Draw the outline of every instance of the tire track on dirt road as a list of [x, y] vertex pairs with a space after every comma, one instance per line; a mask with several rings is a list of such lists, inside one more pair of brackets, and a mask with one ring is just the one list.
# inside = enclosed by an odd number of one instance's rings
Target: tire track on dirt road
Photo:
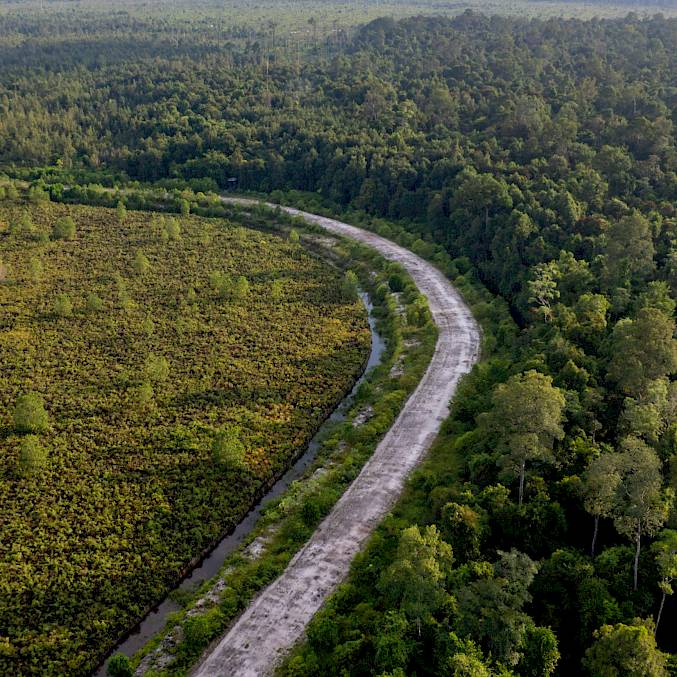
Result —
[[[282, 211], [319, 226], [332, 233], [353, 239], [372, 247], [387, 259], [401, 263], [410, 275], [421, 293], [427, 297], [431, 312], [439, 333], [434, 355], [426, 372], [394, 423], [360, 473], [302, 549], [295, 555], [282, 575], [260, 593], [229, 630], [208, 652], [194, 672], [195, 677], [260, 677], [271, 673], [280, 660], [303, 635], [306, 625], [347, 574], [352, 560], [400, 495], [406, 478], [428, 451], [449, 411], [448, 405], [462, 376], [470, 371], [479, 354], [480, 331], [469, 309], [451, 284], [439, 270], [410, 251], [375, 234], [336, 220], [308, 213], [289, 207], [281, 207]], [[223, 201], [244, 205], [255, 205], [255, 201], [225, 197]]]

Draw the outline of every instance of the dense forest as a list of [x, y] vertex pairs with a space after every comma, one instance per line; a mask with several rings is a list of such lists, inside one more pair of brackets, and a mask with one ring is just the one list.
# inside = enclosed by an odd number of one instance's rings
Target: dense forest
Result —
[[271, 25], [173, 33], [150, 19], [120, 17], [119, 25], [93, 17], [84, 34], [55, 39], [10, 16], [0, 18], [0, 55], [0, 159], [8, 176], [44, 182], [58, 200], [65, 184], [151, 182], [164, 186], [220, 191], [236, 178], [238, 187], [311, 204], [320, 199], [333, 209], [374, 221], [382, 235], [397, 232], [384, 219], [405, 225], [423, 255], [437, 243], [455, 260], [445, 270], [453, 278], [481, 282], [495, 297], [476, 312], [485, 324], [485, 358], [464, 384], [438, 449], [357, 564], [348, 582], [310, 628], [308, 641], [285, 667], [287, 674], [482, 675], [661, 675], [677, 673], [672, 580], [677, 576], [677, 517], [674, 511], [677, 459], [675, 310], [677, 265], [677, 19], [629, 15], [621, 19], [519, 19], [466, 12], [454, 18], [378, 19], [355, 31], [305, 37], [303, 43]]
[[[417, 151], [401, 152], [399, 129], [387, 130], [392, 144], [380, 159], [367, 158], [365, 175], [354, 194], [336, 194], [348, 182], [318, 186], [329, 197], [375, 213], [414, 221], [423, 235], [445, 243], [462, 274], [466, 265], [511, 307], [511, 321], [488, 309], [484, 313], [495, 352], [465, 383], [437, 455], [416, 478], [394, 518], [384, 525], [342, 590], [310, 626], [308, 644], [286, 665], [285, 674], [518, 674], [664, 675], [674, 670], [671, 596], [677, 549], [674, 515], [676, 349], [674, 340], [676, 155], [675, 150], [675, 23], [663, 20], [607, 22], [516, 22], [465, 15], [442, 28], [427, 21], [376, 22], [356, 40], [355, 55], [387, 71], [396, 63], [394, 91], [424, 92]], [[375, 125], [402, 106], [383, 89]]]

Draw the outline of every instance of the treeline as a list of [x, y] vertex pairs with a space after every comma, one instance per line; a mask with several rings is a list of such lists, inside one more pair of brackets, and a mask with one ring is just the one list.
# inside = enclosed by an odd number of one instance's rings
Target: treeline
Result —
[[675, 610], [670, 598], [675, 570], [674, 478], [677, 455], [674, 374], [677, 363], [674, 336], [677, 204], [676, 103], [677, 21], [660, 17], [603, 21], [505, 19], [466, 13], [454, 19], [377, 20], [364, 28], [341, 55], [309, 61], [278, 58], [260, 45], [241, 45], [235, 58], [216, 47], [201, 58], [162, 58], [51, 72], [8, 68], [0, 77], [0, 155], [7, 164], [59, 164], [52, 179], [102, 170], [144, 181], [200, 181], [200, 190], [224, 188], [235, 177], [241, 189], [311, 191], [336, 206], [407, 222], [419, 252], [432, 254], [434, 241], [455, 258], [444, 266], [456, 282], [482, 281], [498, 298], [475, 305], [494, 351], [465, 384], [441, 448], [444, 460], [417, 478], [399, 518], [388, 525], [333, 606], [310, 630], [310, 642], [289, 670], [357, 674], [568, 674], [572, 673], [662, 675], [675, 639], [667, 631]]
[[[604, 281], [589, 274], [564, 302], [566, 285], [586, 267], [564, 250], [558, 261], [535, 268], [558, 270], [550, 281], [528, 280], [531, 304], [520, 330], [498, 298], [478, 298], [468, 285], [477, 275], [463, 257], [442, 265], [470, 300], [485, 329], [485, 347], [494, 356], [480, 364], [462, 386], [455, 407], [429, 463], [414, 478], [396, 514], [384, 524], [345, 585], [309, 629], [309, 643], [286, 665], [285, 674], [389, 674], [517, 675], [604, 674], [663, 675], [674, 672], [674, 638], [670, 630], [675, 611], [672, 582], [677, 571], [677, 533], [674, 529], [675, 391], [674, 291], [654, 273], [633, 288], [619, 286], [632, 300], [626, 316], [615, 321]], [[549, 305], [538, 305], [545, 286], [558, 298]], [[377, 219], [370, 225], [387, 236], [398, 232]], [[422, 255], [438, 257], [419, 243], [412, 244]], [[574, 266], [560, 276], [566, 259]], [[609, 266], [609, 252], [599, 258]]]
[[[426, 211], [420, 230], [471, 260], [456, 259], [448, 272], [460, 283], [475, 273], [510, 304], [512, 319], [487, 302], [475, 306], [495, 352], [464, 383], [448, 426], [429, 463], [414, 479], [398, 511], [382, 527], [348, 581], [308, 630], [308, 643], [287, 663], [285, 674], [385, 674], [520, 675], [578, 674], [673, 675], [675, 640], [670, 630], [672, 582], [677, 571], [677, 536], [674, 509], [676, 348], [674, 339], [675, 163], [673, 120], [676, 101], [668, 95], [653, 116], [635, 98], [623, 103], [623, 92], [632, 91], [632, 72], [642, 64], [633, 37], [622, 47], [611, 38], [615, 31], [627, 31], [627, 22], [612, 22], [588, 57], [571, 32], [572, 45], [561, 51], [557, 71], [550, 69], [538, 95], [525, 71], [526, 60], [506, 64], [506, 71], [533, 88], [520, 108], [502, 83], [502, 123], [483, 108], [450, 160], [431, 163], [430, 176], [453, 164], [439, 191], [414, 204]], [[423, 38], [410, 22], [381, 22], [365, 29], [363, 47], [405, 62]], [[603, 49], [609, 62], [625, 54], [619, 76], [601, 70], [595, 79], [596, 94], [576, 97], [585, 80], [584, 62]], [[563, 91], [552, 83], [554, 71], [569, 73], [572, 89]], [[666, 127], [660, 149], [651, 146], [650, 125]], [[427, 58], [434, 61], [441, 45], [431, 26]], [[465, 16], [463, 21], [487, 28], [502, 21]], [[468, 157], [469, 139], [485, 136], [481, 150]], [[657, 170], [651, 178], [641, 173], [650, 161]], [[539, 132], [529, 125], [546, 110]], [[624, 171], [604, 160], [623, 157]], [[643, 125], [634, 146], [627, 133]], [[673, 74], [662, 79], [665, 94]], [[389, 201], [385, 211], [401, 216]], [[425, 192], [425, 179], [413, 191]]]

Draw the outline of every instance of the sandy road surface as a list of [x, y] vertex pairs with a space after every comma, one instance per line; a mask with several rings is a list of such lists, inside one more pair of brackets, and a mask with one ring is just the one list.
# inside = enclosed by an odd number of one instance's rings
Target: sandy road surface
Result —
[[[435, 438], [441, 424], [448, 414], [448, 404], [462, 375], [468, 372], [478, 357], [480, 338], [478, 326], [460, 296], [440, 271], [413, 253], [377, 235], [335, 220], [283, 207], [284, 211], [318, 225], [329, 231], [370, 245], [388, 259], [400, 262], [413, 278], [420, 292], [426, 296], [435, 322], [439, 329], [439, 337], [431, 363], [417, 388], [408, 400], [399, 416], [359, 475], [303, 548], [297, 554], [280, 577], [260, 593], [228, 632], [205, 657], [194, 673], [197, 677], [259, 677], [271, 673], [280, 659], [302, 635], [307, 624], [348, 572], [351, 561], [400, 494], [407, 475], [421, 460]], [[225, 200], [246, 204], [251, 201], [233, 199]]]

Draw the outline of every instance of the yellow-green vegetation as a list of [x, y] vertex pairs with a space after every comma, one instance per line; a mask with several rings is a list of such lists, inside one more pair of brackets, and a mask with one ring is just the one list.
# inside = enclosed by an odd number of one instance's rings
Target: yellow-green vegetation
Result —
[[[379, 365], [369, 371], [355, 394], [345, 420], [327, 424], [321, 434], [317, 455], [300, 479], [292, 483], [282, 496], [267, 504], [255, 528], [248, 534], [242, 547], [226, 558], [218, 575], [190, 595], [182, 591], [175, 598], [184, 608], [169, 617], [167, 627], [140, 650], [130, 662], [122, 653], [114, 656], [109, 665], [109, 675], [123, 675], [138, 668], [141, 673], [156, 677], [187, 674], [211, 641], [224, 631], [260, 590], [277, 578], [357, 476], [383, 436], [391, 427], [410, 393], [415, 389], [428, 366], [436, 344], [437, 332], [426, 303], [406, 271], [398, 264], [386, 261], [371, 248], [340, 239], [331, 246], [329, 255], [336, 262], [349, 261], [354, 273], [345, 275], [343, 284], [351, 294], [358, 278], [361, 286], [369, 292], [379, 333], [386, 346]], [[255, 207], [246, 217], [260, 219], [259, 223], [295, 225], [304, 233], [304, 242], [311, 247], [326, 247], [327, 235], [322, 229], [265, 208]], [[214, 450], [217, 454], [229, 443], [227, 434]], [[229, 216], [234, 219], [243, 218], [238, 207]], [[397, 297], [392, 292], [395, 286]]]
[[185, 215], [167, 217], [129, 210], [6, 202], [0, 208], [0, 259], [6, 272], [0, 283], [0, 505], [2, 512], [0, 611], [5, 637], [0, 637], [0, 673], [85, 674], [128, 626], [173, 583], [190, 560], [242, 517], [254, 500], [288, 464], [355, 379], [364, 363], [370, 342], [364, 307], [345, 293], [344, 275], [305, 252], [298, 243], [217, 220]]

